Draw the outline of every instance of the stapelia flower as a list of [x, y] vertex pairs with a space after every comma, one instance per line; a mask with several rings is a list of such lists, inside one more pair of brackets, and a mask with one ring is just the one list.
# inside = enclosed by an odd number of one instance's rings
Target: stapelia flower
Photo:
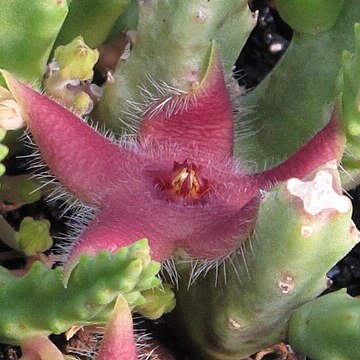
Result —
[[341, 157], [343, 139], [339, 131], [336, 117], [300, 150], [276, 168], [257, 174], [246, 174], [239, 163], [233, 157], [233, 117], [230, 99], [225, 82], [219, 57], [214, 55], [202, 82], [194, 87], [190, 93], [170, 97], [152, 105], [145, 111], [136, 141], [125, 146], [114, 143], [94, 130], [81, 119], [58, 104], [24, 85], [5, 73], [9, 87], [22, 108], [31, 131], [44, 159], [55, 177], [73, 194], [84, 202], [95, 205], [97, 209], [94, 219], [84, 230], [70, 250], [69, 261], [74, 262], [81, 253], [96, 254], [100, 249], [114, 250], [145, 237], [149, 239], [152, 256], [155, 260], [162, 261], [178, 255], [200, 259], [213, 259], [227, 255], [243, 244], [253, 228], [260, 191], [291, 177], [303, 177], [322, 163]]

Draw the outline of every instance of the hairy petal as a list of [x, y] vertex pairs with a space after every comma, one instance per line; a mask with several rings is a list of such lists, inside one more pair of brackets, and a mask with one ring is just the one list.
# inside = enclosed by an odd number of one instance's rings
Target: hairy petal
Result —
[[278, 182], [287, 180], [293, 177], [300, 178], [300, 179], [304, 177], [321, 165], [332, 160], [340, 161], [344, 150], [345, 138], [340, 126], [339, 116], [335, 108], [331, 121], [318, 133], [313, 138], [294, 154], [281, 164], [274, 168], [259, 174], [254, 175], [256, 180], [257, 180], [260, 188], [269, 188], [269, 184], [273, 184]]
[[117, 182], [126, 182], [128, 178], [128, 169], [124, 170], [127, 160], [136, 157], [133, 153], [114, 144], [96, 132], [81, 119], [55, 102], [26, 86], [15, 79], [8, 72], [3, 72], [9, 87], [21, 107], [24, 116], [44, 159], [52, 172], [65, 187], [82, 200], [89, 203], [98, 203], [107, 191]]
[[189, 93], [178, 95], [163, 99], [149, 108], [144, 115], [139, 136], [142, 141], [150, 139], [160, 142], [164, 140], [186, 145], [192, 144], [217, 156], [228, 157], [232, 155], [233, 147], [233, 126], [232, 109], [230, 99], [225, 82], [220, 57], [215, 48], [211, 54], [208, 68], [203, 80], [200, 84], [194, 84], [194, 89]]
[[226, 255], [243, 244], [251, 232], [258, 207], [258, 201], [256, 197], [246, 203], [235, 201], [228, 202], [223, 199], [211, 199], [207, 205], [195, 204], [185, 204], [145, 197], [141, 200], [131, 193], [128, 198], [109, 200], [107, 206], [102, 209], [80, 236], [69, 253], [67, 264], [68, 268], [72, 268], [82, 253], [94, 255], [103, 250], [113, 251], [130, 244], [141, 238], [147, 238], [149, 242], [151, 258], [157, 261], [164, 261], [176, 255], [178, 249], [183, 249], [190, 257], [202, 259], [212, 259]]
[[85, 253], [91, 255], [96, 255], [102, 250], [115, 251], [120, 248], [127, 246], [142, 238], [149, 238], [149, 242], [151, 258], [157, 261], [162, 261], [168, 258], [174, 252], [174, 244], [169, 241], [165, 233], [165, 238], [160, 236], [157, 226], [155, 214], [143, 213], [140, 210], [142, 205], [135, 202], [132, 206], [130, 201], [127, 206], [122, 207], [120, 206], [124, 199], [120, 199], [118, 207], [110, 206], [105, 208], [98, 213], [95, 218], [86, 228], [74, 245], [70, 251], [66, 267], [70, 268], [74, 266], [80, 256]]

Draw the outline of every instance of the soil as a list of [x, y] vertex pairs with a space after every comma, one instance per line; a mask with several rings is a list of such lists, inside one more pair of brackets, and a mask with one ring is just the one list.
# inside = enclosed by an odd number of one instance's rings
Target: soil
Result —
[[[257, 85], [275, 65], [285, 51], [292, 36], [291, 30], [279, 17], [274, 8], [274, 1], [260, 0], [254, 0], [249, 2], [253, 10], [259, 10], [258, 23], [245, 46], [236, 63], [235, 75], [242, 86], [250, 89]], [[37, 219], [45, 218], [51, 221], [52, 227], [52, 234], [55, 239], [60, 234], [66, 232], [66, 225], [64, 219], [60, 215], [58, 204], [49, 204], [43, 199], [33, 204], [24, 206], [13, 211], [7, 211], [2, 214], [16, 229], [19, 225], [21, 220], [24, 216], [31, 216]], [[328, 275], [334, 282], [327, 292], [346, 287], [351, 295], [360, 295], [360, 246], [357, 246], [342, 260], [329, 271]], [[175, 337], [162, 318], [154, 322], [146, 321], [141, 324], [141, 328], [145, 328], [152, 333], [158, 347], [152, 360], [191, 360], [183, 351], [180, 345], [174, 341]], [[299, 355], [293, 354], [286, 345], [280, 344], [273, 348], [265, 350], [251, 358], [258, 360], [299, 360], [304, 358]], [[80, 349], [94, 343], [93, 337], [86, 333], [78, 333], [70, 342], [66, 342], [64, 336], [51, 336], [52, 340], [62, 349], [76, 348]], [[7, 173], [13, 175], [26, 172], [26, 166], [21, 158], [12, 157], [6, 161]], [[0, 360], [17, 360], [21, 353], [19, 347], [0, 345]], [[354, 206], [353, 218], [358, 227], [360, 227], [360, 186], [349, 193]], [[14, 269], [24, 266], [24, 259], [11, 257], [7, 260], [0, 257], [1, 265]], [[0, 243], [0, 255], [6, 253], [11, 249]]]

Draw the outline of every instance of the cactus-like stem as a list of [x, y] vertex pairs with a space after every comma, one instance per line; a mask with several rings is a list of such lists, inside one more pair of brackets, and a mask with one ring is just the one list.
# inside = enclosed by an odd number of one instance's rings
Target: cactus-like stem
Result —
[[92, 47], [96, 47], [102, 44], [105, 40], [119, 16], [125, 11], [131, 0], [104, 0], [100, 1], [96, 0], [72, 0], [69, 6], [69, 13], [64, 23], [56, 42], [57, 45], [62, 45], [68, 43], [74, 38], [80, 35], [84, 38], [87, 44]]
[[118, 37], [119, 33], [130, 30], [136, 30], [138, 25], [139, 13], [139, 7], [138, 0], [131, 0], [128, 6], [122, 15], [118, 18], [109, 35], [107, 41], [111, 43], [113, 41]]
[[[1, 11], [0, 16], [1, 29], [0, 36], [1, 49], [0, 47], [0, 67], [3, 69], [8, 69], [15, 73], [21, 80], [31, 82], [41, 79], [45, 71], [45, 67], [49, 57], [52, 47], [68, 11], [67, 1], [63, 0], [43, 0], [15, 1], [0, 0]], [[0, 76], [0, 84], [3, 85], [3, 80]]]
[[51, 270], [38, 262], [34, 263], [28, 273], [22, 277], [17, 278], [4, 268], [0, 268], [0, 306], [2, 310], [0, 314], [0, 339], [4, 342], [18, 344], [27, 339], [37, 336], [46, 336], [52, 333], [59, 334], [67, 330], [74, 325], [83, 325], [104, 321], [111, 308], [111, 303], [116, 299], [118, 295], [122, 294], [132, 308], [141, 304], [146, 301], [140, 292], [160, 285], [160, 279], [156, 276], [161, 265], [150, 260], [148, 244], [146, 240], [141, 240], [112, 254], [103, 252], [97, 257], [82, 256], [65, 285], [62, 278], [63, 274], [61, 267]]
[[16, 240], [16, 232], [3, 216], [0, 216], [0, 240], [12, 249], [20, 251], [20, 248]]
[[295, 0], [277, 0], [276, 5], [281, 17], [296, 31], [312, 34], [316, 34], [332, 27], [336, 22], [344, 6], [344, 0], [305, 0], [301, 1]]
[[5, 201], [14, 204], [29, 204], [39, 200], [41, 197], [41, 192], [39, 189], [39, 182], [33, 179], [29, 179], [29, 175], [22, 175], [10, 176], [4, 175], [0, 181], [1, 185], [0, 196], [0, 200], [4, 202]]
[[344, 289], [333, 293], [328, 294], [305, 304], [297, 309], [292, 316], [289, 325], [289, 333], [288, 338], [290, 343], [293, 348], [314, 360], [348, 360], [358, 358], [360, 353], [360, 299], [349, 296]]
[[341, 94], [339, 102], [341, 105], [343, 121], [343, 128], [346, 135], [346, 151], [342, 160], [342, 166], [344, 167], [343, 180], [343, 187], [350, 188], [356, 184], [360, 176], [360, 85], [360, 24], [356, 23], [354, 27], [355, 39], [354, 53], [344, 50], [342, 58], [343, 62], [338, 81], [339, 90]]
[[119, 62], [115, 75], [115, 82], [107, 84], [103, 97], [95, 115], [98, 120], [105, 122], [115, 130], [119, 130], [123, 125], [118, 118], [122, 119], [125, 123], [134, 122], [129, 112], [134, 113], [134, 109], [129, 107], [128, 102], [144, 104], [145, 100], [143, 95], [147, 93], [156, 96], [161, 96], [165, 84], [174, 90], [187, 93], [202, 81], [203, 77], [207, 70], [212, 43], [214, 39], [219, 45], [222, 54], [226, 72], [230, 71], [241, 48], [244, 44], [255, 23], [247, 5], [247, 1], [241, 1], [227, 0], [219, 2], [214, 1], [202, 2], [192, 0], [188, 1], [139, 1], [140, 12], [136, 41], [131, 55], [128, 60]]
[[287, 324], [292, 312], [300, 305], [318, 296], [327, 286], [326, 273], [335, 263], [348, 253], [358, 240], [358, 233], [351, 220], [351, 202], [342, 195], [335, 162], [321, 169], [304, 181], [297, 179], [291, 179], [272, 192], [266, 194], [262, 201], [253, 237], [244, 249], [228, 258], [217, 270], [210, 270], [204, 278], [200, 278], [187, 290], [186, 278], [182, 274], [182, 286], [177, 296], [176, 319], [176, 328], [181, 327], [192, 341], [192, 348], [202, 359], [220, 359], [235, 360], [286, 339]]
[[[286, 53], [270, 74], [251, 92], [242, 98], [242, 105], [252, 110], [239, 119], [235, 125], [235, 134], [240, 134], [235, 139], [235, 153], [248, 167], [250, 171], [261, 171], [275, 166], [282, 162], [290, 155], [294, 153], [316, 133], [329, 122], [337, 94], [335, 85], [341, 63], [341, 53], [346, 48], [352, 48], [353, 42], [353, 24], [360, 19], [360, 8], [357, 0], [348, 0], [335, 25], [328, 30], [314, 36], [307, 34], [295, 32], [291, 43]], [[253, 129], [251, 136], [241, 136], [243, 130], [247, 133]]]

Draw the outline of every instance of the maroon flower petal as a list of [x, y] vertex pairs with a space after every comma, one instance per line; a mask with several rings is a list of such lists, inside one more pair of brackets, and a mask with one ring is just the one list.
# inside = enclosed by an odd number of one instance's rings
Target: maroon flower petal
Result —
[[78, 117], [55, 102], [19, 82], [9, 74], [4, 72], [9, 87], [21, 107], [28, 126], [41, 152], [42, 156], [53, 174], [68, 190], [82, 200], [88, 203], [98, 203], [105, 193], [109, 191], [116, 183], [127, 182], [130, 176], [131, 170], [126, 168], [127, 160], [137, 157], [131, 151], [121, 148], [99, 134]]
[[151, 141], [160, 143], [164, 141], [186, 146], [193, 145], [202, 150], [209, 152], [214, 156], [228, 157], [232, 155], [233, 149], [233, 125], [232, 108], [230, 99], [224, 79], [223, 72], [219, 55], [215, 53], [210, 61], [206, 75], [201, 83], [194, 85], [194, 90], [187, 94], [174, 96], [155, 104], [149, 108], [144, 117], [140, 130], [140, 139], [143, 141]]

